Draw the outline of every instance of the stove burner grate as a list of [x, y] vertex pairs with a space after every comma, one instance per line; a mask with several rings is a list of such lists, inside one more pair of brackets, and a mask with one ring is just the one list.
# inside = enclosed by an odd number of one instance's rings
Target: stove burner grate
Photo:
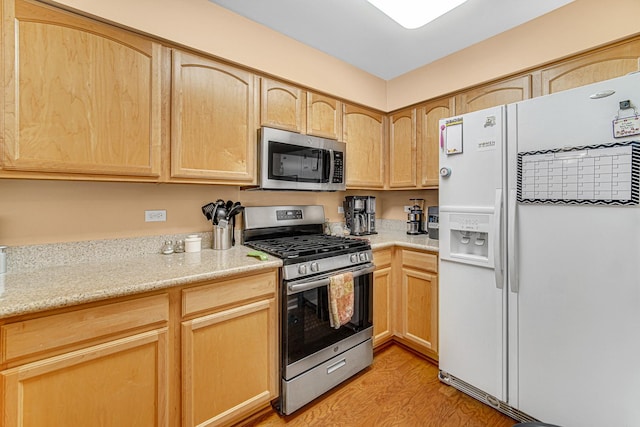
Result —
[[277, 238], [252, 241], [246, 244], [254, 248], [284, 259], [332, 252], [342, 250], [363, 248], [369, 245], [366, 240], [342, 237], [321, 235], [305, 235], [303, 236], [292, 236]]

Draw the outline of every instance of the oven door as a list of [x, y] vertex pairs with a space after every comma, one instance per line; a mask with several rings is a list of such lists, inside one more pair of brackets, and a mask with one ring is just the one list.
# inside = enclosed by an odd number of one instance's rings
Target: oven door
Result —
[[[295, 281], [284, 281], [282, 303], [282, 371], [284, 379], [288, 380], [329, 359], [371, 338], [372, 334], [373, 275], [375, 266], [370, 263], [352, 269], [339, 271], [305, 280]], [[351, 270], [354, 278], [354, 312], [351, 321], [337, 329], [331, 327], [329, 317], [329, 307], [328, 288], [330, 276]]]

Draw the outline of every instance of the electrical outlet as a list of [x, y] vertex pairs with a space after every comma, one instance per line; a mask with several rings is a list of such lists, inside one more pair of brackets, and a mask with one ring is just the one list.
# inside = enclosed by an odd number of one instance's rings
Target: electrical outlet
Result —
[[342, 206], [338, 206], [338, 210], [337, 208], [339, 214], [344, 214], [344, 207]]
[[404, 211], [405, 213], [409, 213], [411, 208], [411, 206], [404, 206]]
[[145, 222], [165, 222], [166, 220], [166, 210], [145, 210]]

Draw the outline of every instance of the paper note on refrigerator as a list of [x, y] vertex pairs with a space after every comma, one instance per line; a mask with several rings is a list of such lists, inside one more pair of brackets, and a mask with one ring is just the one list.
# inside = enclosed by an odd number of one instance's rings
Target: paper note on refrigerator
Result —
[[463, 127], [463, 118], [457, 117], [446, 121], [445, 128], [441, 130], [444, 135], [440, 136], [444, 139], [444, 149], [447, 154], [458, 154], [463, 152], [463, 135], [462, 131]]

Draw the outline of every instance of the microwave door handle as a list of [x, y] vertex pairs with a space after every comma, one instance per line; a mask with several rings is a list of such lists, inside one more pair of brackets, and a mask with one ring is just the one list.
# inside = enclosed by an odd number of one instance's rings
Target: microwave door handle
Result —
[[[301, 283], [299, 284], [291, 283], [287, 285], [288, 294], [293, 294], [312, 289], [324, 286], [328, 286], [330, 282], [330, 278], [329, 277], [320, 279], [314, 281]], [[369, 274], [374, 272], [376, 266], [371, 266], [366, 268], [359, 270], [353, 272], [353, 277], [354, 279], [363, 275]]]
[[329, 153], [330, 159], [329, 164], [329, 168], [328, 183], [330, 184], [332, 183], [335, 169], [335, 165], [334, 150], [330, 149], [329, 148]]

